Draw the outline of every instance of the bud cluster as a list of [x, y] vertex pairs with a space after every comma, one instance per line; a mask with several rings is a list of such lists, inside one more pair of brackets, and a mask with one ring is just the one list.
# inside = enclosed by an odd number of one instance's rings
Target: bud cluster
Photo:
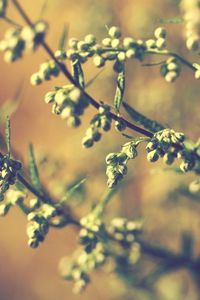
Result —
[[121, 151], [116, 153], [111, 153], [107, 155], [106, 160], [107, 167], [106, 172], [107, 177], [108, 175], [108, 179], [107, 184], [109, 188], [113, 188], [118, 182], [122, 180], [123, 176], [127, 174], [127, 163], [130, 159], [134, 159], [137, 155], [136, 145], [137, 147], [137, 145], [135, 141], [131, 142], [129, 142], [123, 145]]
[[85, 136], [82, 140], [82, 144], [84, 148], [88, 148], [93, 146], [93, 144], [101, 139], [101, 132], [99, 131], [109, 131], [111, 127], [112, 120], [110, 116], [110, 106], [102, 104], [99, 108], [99, 113], [94, 116], [90, 123], [90, 125], [86, 132]]
[[39, 71], [35, 73], [31, 76], [30, 81], [32, 85], [38, 85], [42, 83], [47, 80], [50, 80], [52, 76], [53, 77], [57, 77], [58, 76], [60, 72], [60, 68], [58, 66], [53, 60], [48, 60], [50, 61], [45, 62], [40, 65]]
[[161, 65], [160, 72], [163, 77], [164, 77], [167, 82], [173, 82], [179, 77], [181, 70], [181, 66], [177, 59], [173, 57], [170, 57], [165, 63]]
[[97, 234], [101, 231], [102, 231], [104, 227], [102, 222], [98, 216], [94, 213], [91, 212], [88, 216], [85, 217], [80, 220], [80, 224], [84, 227], [80, 230], [79, 237], [80, 235], [80, 243], [84, 245], [85, 247], [85, 251], [88, 253], [90, 253], [96, 246], [98, 242], [98, 239]]
[[184, 13], [184, 17], [186, 24], [186, 45], [189, 50], [195, 51], [199, 51], [200, 49], [200, 8], [199, 1], [197, 0], [182, 0], [181, 3], [181, 7]]
[[10, 158], [8, 155], [4, 155], [0, 154], [0, 200], [1, 202], [4, 198], [4, 194], [9, 188], [9, 186], [14, 184], [16, 179], [17, 172], [21, 169], [21, 163], [18, 161], [11, 159]]
[[142, 222], [140, 221], [130, 221], [125, 218], [115, 218], [113, 219], [112, 219], [109, 227], [108, 230], [111, 236], [115, 239], [121, 242], [123, 242], [129, 244], [133, 243], [135, 240], [135, 236], [142, 231]]
[[185, 139], [185, 137], [183, 133], [179, 132], [175, 132], [174, 130], [170, 129], [164, 129], [164, 130], [157, 132], [151, 140], [147, 145], [146, 148], [148, 153], [147, 155], [147, 159], [149, 162], [153, 162], [158, 161], [159, 157], [163, 157], [163, 160], [166, 164], [171, 165], [174, 161], [176, 158], [180, 158], [182, 160], [180, 166], [181, 171], [185, 172], [189, 171], [193, 169], [195, 165], [195, 157], [193, 152], [186, 149], [183, 143]]
[[166, 38], [167, 34], [166, 29], [162, 27], [159, 27], [155, 29], [154, 33], [155, 39], [150, 39], [145, 42], [145, 44], [147, 48], [147, 50], [155, 49], [160, 50], [162, 50], [166, 48]]
[[[53, 218], [59, 215], [59, 211], [57, 211], [57, 209], [52, 206], [48, 204], [43, 204], [43, 205], [39, 207], [39, 209], [31, 212], [27, 215], [28, 222], [27, 229], [27, 233], [29, 240], [28, 239], [28, 244], [31, 248], [35, 248], [38, 247], [40, 242], [44, 241], [44, 239], [47, 233], [48, 233], [49, 227], [50, 226], [49, 221]], [[38, 208], [38, 206], [39, 205], [34, 205], [34, 208]]]
[[25, 50], [35, 50], [43, 40], [45, 36], [47, 30], [47, 26], [46, 22], [42, 21], [38, 21], [34, 26], [34, 29], [29, 26], [13, 28], [11, 28], [6, 32], [5, 37], [1, 42], [0, 40], [0, 51], [4, 51], [5, 52], [4, 56], [4, 60], [7, 62], [13, 62], [20, 58]]
[[64, 60], [63, 59], [67, 58], [72, 61], [78, 60], [80, 63], [84, 63], [91, 57], [93, 58], [93, 62], [96, 67], [100, 68], [104, 66], [107, 61], [115, 61], [113, 68], [118, 73], [122, 71], [124, 66], [125, 59], [135, 58], [139, 60], [143, 60], [146, 48], [145, 43], [141, 40], [136, 40], [130, 37], [126, 37], [121, 41], [121, 31], [117, 26], [113, 26], [108, 29], [108, 37], [103, 39], [101, 44], [98, 44], [94, 35], [90, 34], [85, 36], [84, 40], [79, 40], [76, 38], [71, 38], [68, 43], [69, 48], [66, 52], [62, 51], [58, 51], [54, 54], [60, 59]]
[[90, 280], [89, 273], [95, 269], [101, 266], [105, 263], [106, 257], [106, 256], [103, 244], [99, 242], [93, 250], [92, 252], [88, 253], [86, 251], [82, 251], [77, 258], [73, 260], [75, 261], [71, 261], [71, 259], [66, 259], [68, 260], [67, 262], [65, 258], [61, 261], [60, 267], [61, 271], [61, 274], [66, 280], [73, 281], [74, 285], [73, 291], [77, 294], [78, 293], [82, 292], [86, 287]]
[[73, 85], [66, 85], [62, 87], [55, 87], [55, 91], [51, 91], [46, 94], [45, 97], [45, 102], [47, 103], [51, 103], [52, 105], [52, 113], [60, 115], [62, 119], [66, 119], [69, 127], [75, 127], [79, 126], [81, 122], [80, 117], [84, 112], [84, 110], [88, 107], [89, 103], [88, 99], [82, 94], [79, 88], [77, 88]]
[[5, 216], [9, 211], [11, 207], [19, 203], [24, 201], [25, 196], [26, 196], [24, 192], [18, 190], [10, 189], [9, 189], [5, 196], [3, 203], [0, 206], [0, 216]]

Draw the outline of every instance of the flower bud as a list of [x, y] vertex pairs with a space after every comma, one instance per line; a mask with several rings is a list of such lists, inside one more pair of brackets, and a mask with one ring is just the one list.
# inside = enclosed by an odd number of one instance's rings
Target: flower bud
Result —
[[121, 31], [119, 27], [113, 26], [109, 29], [108, 33], [111, 38], [117, 38], [117, 39], [121, 37]]

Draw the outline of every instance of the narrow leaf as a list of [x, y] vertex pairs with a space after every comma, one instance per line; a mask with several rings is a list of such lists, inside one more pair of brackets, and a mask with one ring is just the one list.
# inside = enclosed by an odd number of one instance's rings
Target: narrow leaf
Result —
[[160, 23], [163, 23], [168, 24], [166, 23], [179, 24], [184, 23], [184, 19], [181, 17], [175, 17], [173, 18], [162, 18], [160, 19]]
[[10, 157], [11, 149], [11, 132], [10, 119], [8, 115], [6, 121], [5, 135], [6, 143], [8, 154]]
[[48, 0], [44, 0], [43, 4], [42, 4], [39, 16], [40, 16], [39, 19], [41, 19], [46, 11], [47, 11], [48, 5]]
[[68, 202], [75, 192], [76, 193], [79, 189], [85, 182], [87, 178], [84, 178], [82, 179], [77, 182], [72, 186], [69, 188], [66, 194], [62, 199], [60, 202], [62, 204]]
[[10, 117], [15, 113], [19, 106], [20, 102], [22, 88], [22, 84], [21, 84], [16, 91], [14, 96], [10, 99], [6, 100], [1, 106], [1, 110], [0, 121], [1, 124], [5, 124], [6, 120], [7, 120], [7, 116], [11, 116]]
[[99, 76], [104, 70], [105, 69], [102, 69], [94, 76], [85, 84], [85, 88], [87, 88], [91, 85], [93, 84], [93, 83]]
[[125, 71], [121, 72], [120, 72], [117, 79], [117, 86], [114, 99], [114, 106], [117, 112], [119, 112], [123, 99], [123, 97], [125, 89]]
[[129, 105], [128, 103], [124, 102], [123, 105], [126, 111], [132, 119], [152, 132], [156, 132], [164, 129], [165, 127], [156, 121], [152, 120], [138, 112]]
[[58, 49], [60, 50], [64, 50], [66, 48], [66, 44], [68, 35], [68, 28], [65, 23], [63, 30], [63, 31], [60, 37]]
[[29, 145], [28, 158], [28, 162], [29, 172], [31, 179], [31, 181], [33, 185], [38, 191], [42, 191], [42, 186], [40, 181], [39, 174], [35, 158], [33, 145], [31, 144]]
[[80, 88], [84, 88], [85, 87], [85, 83], [83, 70], [81, 65], [79, 61], [76, 61], [72, 63], [72, 67], [73, 75], [75, 80], [79, 86]]

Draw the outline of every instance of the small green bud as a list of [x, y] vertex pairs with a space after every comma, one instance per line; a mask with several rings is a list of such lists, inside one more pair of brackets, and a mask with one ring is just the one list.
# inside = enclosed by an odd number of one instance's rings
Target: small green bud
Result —
[[55, 102], [59, 105], [62, 105], [68, 98], [67, 91], [64, 89], [61, 88], [57, 91], [56, 92], [54, 98]]
[[81, 92], [79, 88], [76, 88], [72, 89], [73, 90], [69, 93], [69, 97], [73, 102], [78, 103], [79, 99], [80, 101]]
[[65, 60], [67, 58], [66, 51], [61, 50], [57, 50], [54, 55], [55, 55], [55, 57], [59, 60]]
[[118, 61], [123, 62], [125, 61], [126, 57], [126, 56], [125, 52], [120, 52], [117, 56]]
[[175, 81], [177, 77], [177, 73], [175, 71], [172, 71], [168, 72], [165, 76], [165, 80], [170, 83]]
[[24, 26], [26, 27], [23, 27], [21, 31], [20, 36], [25, 42], [32, 42], [34, 40], [35, 34], [34, 30], [29, 26]]
[[67, 125], [70, 127], [74, 127], [72, 128], [78, 127], [81, 123], [80, 118], [76, 116], [70, 116], [67, 120]]
[[174, 162], [175, 158], [174, 154], [172, 153], [165, 153], [163, 157], [164, 164], [165, 163], [167, 164], [170, 165]]
[[9, 210], [11, 206], [10, 204], [1, 204], [0, 207], [0, 217], [6, 216], [9, 211]]
[[152, 152], [151, 151], [156, 149], [157, 148], [157, 144], [158, 144], [156, 140], [154, 141], [152, 141], [148, 142], [147, 147], [146, 145], [146, 149], [148, 152]]
[[100, 121], [101, 121], [101, 128], [105, 131], [109, 131], [111, 127], [111, 120], [106, 117], [103, 116]]
[[77, 45], [77, 47], [79, 51], [83, 51], [84, 52], [89, 50], [89, 44], [83, 41], [79, 41]]
[[47, 31], [48, 26], [47, 22], [46, 22], [42, 20], [38, 21], [35, 25], [34, 28], [36, 32], [37, 35], [39, 33], [40, 34], [44, 33], [43, 34]]
[[106, 157], [106, 164], [113, 164], [117, 162], [118, 161], [117, 156], [117, 154], [115, 153], [109, 153]]
[[128, 59], [135, 58], [136, 53], [135, 49], [130, 49], [126, 51], [126, 56]]
[[8, 42], [6, 40], [2, 40], [1, 42], [0, 40], [0, 51], [4, 51], [7, 50], [8, 46]]
[[73, 113], [74, 112], [74, 108], [71, 106], [67, 106], [63, 109], [62, 109], [61, 113], [61, 117], [62, 119], [66, 119], [70, 117]]
[[6, 50], [4, 54], [4, 58], [5, 62], [10, 63], [15, 61], [17, 57], [16, 53], [14, 51], [10, 50]]
[[40, 202], [38, 198], [35, 198], [31, 199], [29, 204], [31, 209], [33, 209], [34, 210], [39, 208], [40, 206]]
[[132, 38], [130, 37], [126, 37], [125, 39], [124, 37], [123, 44], [124, 48], [128, 49], [133, 47], [137, 46], [137, 45], [136, 41]]
[[77, 38], [70, 38], [68, 42], [69, 47], [74, 50], [77, 50], [77, 45], [79, 41]]
[[158, 27], [154, 32], [154, 37], [155, 35], [156, 39], [163, 38], [165, 39], [167, 34], [166, 29], [162, 27]]
[[84, 41], [85, 39], [85, 42], [92, 46], [96, 44], [96, 39], [94, 35], [92, 34], [88, 34], [87, 36], [86, 34]]
[[194, 51], [198, 51], [200, 47], [200, 40], [198, 36], [191, 36], [191, 37], [187, 39], [186, 44], [187, 48], [190, 50]]
[[93, 140], [96, 142], [100, 140], [101, 138], [101, 133], [100, 132], [96, 130], [96, 131], [93, 132]]
[[172, 62], [168, 64], [167, 65], [167, 69], [170, 71], [175, 71], [179, 70], [179, 65], [177, 63], [173, 62]]
[[101, 105], [100, 105], [99, 109], [98, 107], [99, 114], [104, 114], [109, 112], [110, 110], [110, 106], [105, 104]]
[[200, 69], [199, 69], [195, 71], [195, 79], [200, 79]]
[[115, 121], [115, 129], [120, 132], [125, 130], [126, 128], [126, 124], [123, 120], [119, 119], [120, 120]]
[[106, 38], [102, 40], [102, 44], [107, 47], [111, 47], [111, 45], [112, 39], [110, 38]]
[[68, 59], [73, 60], [71, 61], [78, 59], [79, 56], [78, 55], [77, 51], [73, 49], [68, 49], [70, 50], [67, 50], [66, 54]]
[[150, 162], [156, 162], [159, 158], [159, 156], [157, 150], [154, 150], [152, 151], [147, 154], [147, 160]]
[[156, 46], [157, 48], [162, 50], [163, 49], [166, 47], [166, 40], [163, 38], [159, 38], [156, 42]]
[[31, 77], [30, 79], [30, 83], [33, 85], [38, 85], [42, 83], [43, 82], [41, 78], [38, 73], [34, 73]]
[[39, 241], [38, 240], [34, 238], [35, 239], [30, 239], [28, 242], [28, 246], [32, 248], [37, 248], [39, 245]]
[[105, 59], [102, 57], [98, 55], [95, 55], [93, 59], [93, 61], [95, 65], [95, 66], [99, 67], [99, 68], [104, 66], [105, 64]]
[[82, 145], [84, 148], [88, 148], [92, 147], [94, 142], [93, 143], [93, 139], [91, 139], [86, 136], [86, 138], [85, 136], [82, 140]]
[[112, 48], [117, 48], [119, 46], [120, 42], [120, 40], [116, 38], [112, 40], [111, 44]]
[[156, 48], [156, 41], [152, 39], [150, 39], [145, 42], [147, 47], [148, 48], [152, 48], [152, 49]]
[[185, 173], [186, 172], [190, 171], [194, 168], [195, 164], [195, 161], [191, 160], [192, 161], [183, 160], [181, 164], [180, 163], [180, 167], [181, 171]]
[[44, 99], [45, 103], [48, 103], [46, 104], [51, 103], [54, 101], [54, 100], [56, 92], [55, 91], [51, 91], [47, 93], [46, 94]]
[[117, 39], [121, 37], [121, 31], [119, 27], [113, 26], [109, 29], [108, 33], [111, 38], [116, 38]]

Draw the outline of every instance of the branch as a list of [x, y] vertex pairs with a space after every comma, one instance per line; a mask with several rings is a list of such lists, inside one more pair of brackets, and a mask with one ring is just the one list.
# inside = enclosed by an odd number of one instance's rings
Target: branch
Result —
[[[90, 102], [91, 105], [97, 109], [100, 107], [100, 104], [91, 96], [83, 89], [78, 86], [77, 85], [77, 83], [71, 74], [68, 70], [66, 66], [62, 63], [55, 57], [53, 52], [46, 42], [42, 40], [41, 44], [42, 46], [48, 54], [55, 62], [59, 67], [61, 71], [68, 80], [73, 84], [79, 88], [83, 94], [87, 97]], [[152, 133], [146, 130], [135, 125], [123, 118], [120, 119], [123, 120], [127, 127], [139, 133], [151, 138], [153, 135]], [[21, 16], [24, 20], [30, 27], [34, 27], [34, 25], [20, 4], [17, 0], [12, 0], [13, 3]], [[116, 114], [112, 113], [110, 113], [110, 117], [115, 121], [119, 119], [119, 118]]]

